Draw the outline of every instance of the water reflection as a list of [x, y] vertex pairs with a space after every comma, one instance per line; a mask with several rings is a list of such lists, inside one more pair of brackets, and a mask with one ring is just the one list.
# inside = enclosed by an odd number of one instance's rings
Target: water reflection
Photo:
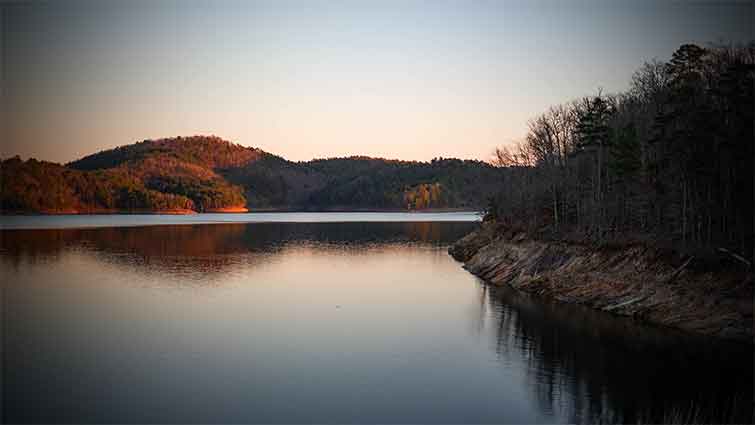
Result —
[[[344, 247], [391, 243], [395, 244], [418, 243], [439, 246], [451, 243], [473, 229], [477, 224], [468, 222], [403, 222], [367, 223], [276, 223], [189, 225], [76, 229], [0, 230], [0, 250], [3, 254], [2, 260], [16, 267], [23, 262], [53, 261], [66, 251], [84, 250], [99, 257], [99, 261], [124, 265], [138, 272], [140, 267], [169, 275], [181, 274], [193, 281], [200, 281], [218, 274], [227, 273], [242, 264], [255, 263], [269, 259], [271, 255], [290, 245], [313, 244]], [[364, 252], [359, 248], [355, 253]]]
[[[475, 223], [272, 223], [19, 231], [1, 231], [0, 270], [3, 276], [2, 393], [4, 422], [326, 422], [439, 423], [660, 422], [669, 409], [686, 409], [691, 400], [703, 408], [740, 396], [746, 403], [753, 398], [752, 347], [712, 345], [679, 333], [647, 327], [582, 308], [546, 302], [507, 289], [482, 285], [445, 254], [445, 246], [475, 227]], [[740, 411], [751, 414], [750, 404]], [[748, 422], [741, 414], [733, 420]]]
[[165, 257], [170, 256], [203, 257], [273, 249], [294, 241], [308, 241], [341, 244], [362, 244], [372, 242], [386, 243], [399, 242], [421, 242], [441, 245], [451, 243], [473, 229], [478, 224], [466, 222], [448, 222], [356, 223], [270, 223], [156, 226], [148, 228], [120, 227], [112, 228], [78, 229], [8, 230], [0, 232], [0, 246], [5, 258], [37, 257], [41, 255], [54, 255], [73, 246], [84, 245], [111, 252], [127, 252], [145, 256]]
[[752, 347], [734, 343], [712, 341], [667, 329], [638, 325], [625, 318], [616, 318], [584, 307], [545, 301], [507, 288], [482, 285], [482, 296], [495, 332], [495, 349], [504, 362], [517, 358], [526, 358], [529, 364], [527, 376], [528, 385], [543, 411], [555, 411], [570, 423], [662, 423], [676, 413], [687, 414], [696, 408], [703, 419], [717, 423], [747, 423], [752, 421], [753, 378]]

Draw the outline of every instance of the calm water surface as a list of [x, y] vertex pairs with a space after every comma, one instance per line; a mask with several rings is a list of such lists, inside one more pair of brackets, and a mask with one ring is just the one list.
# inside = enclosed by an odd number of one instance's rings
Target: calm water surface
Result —
[[574, 307], [544, 302], [501, 288], [487, 288], [446, 254], [447, 245], [478, 225], [472, 222], [384, 222], [288, 223], [207, 224], [83, 229], [3, 230], [0, 258], [2, 277], [2, 413], [4, 422], [249, 423], [253, 422], [430, 423], [543, 423], [613, 421], [629, 423], [690, 402], [711, 403], [736, 396], [752, 401], [752, 349], [738, 346], [711, 348], [702, 341]]
[[335, 212], [328, 213], [306, 212], [262, 212], [231, 214], [223, 213], [211, 213], [180, 215], [134, 214], [72, 215], [47, 216], [37, 215], [27, 215], [5, 216], [0, 221], [0, 229], [80, 228], [142, 226], [190, 224], [245, 223], [332, 223], [355, 222], [467, 222], [480, 220], [480, 213], [468, 211], [466, 212]]

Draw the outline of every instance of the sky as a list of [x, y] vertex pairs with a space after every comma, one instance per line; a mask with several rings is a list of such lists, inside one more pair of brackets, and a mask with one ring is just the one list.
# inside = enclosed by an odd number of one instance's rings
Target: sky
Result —
[[269, 2], [177, 1], [58, 1], [1, 2], [0, 158], [17, 155], [64, 163], [94, 152], [147, 139], [210, 133], [246, 146], [257, 147], [292, 160], [358, 155], [415, 160], [451, 157], [488, 160], [494, 148], [525, 137], [527, 120], [553, 105], [602, 91], [611, 93], [627, 89], [631, 75], [645, 60], [667, 60], [682, 43], [739, 43], [754, 40], [752, 24], [755, 20], [753, 1], [527, 1], [273, 1]]

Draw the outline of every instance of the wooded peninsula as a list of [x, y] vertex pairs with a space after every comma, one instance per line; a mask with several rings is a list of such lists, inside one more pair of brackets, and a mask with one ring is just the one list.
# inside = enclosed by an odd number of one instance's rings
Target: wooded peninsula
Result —
[[497, 149], [494, 163], [509, 170], [488, 206], [487, 219], [541, 237], [584, 241], [602, 244], [640, 242], [692, 250], [703, 248], [725, 249], [740, 257], [753, 259], [753, 161], [755, 94], [755, 42], [745, 46], [720, 46], [702, 47], [690, 44], [679, 46], [668, 62], [656, 60], [644, 63], [634, 74], [626, 92], [610, 95], [601, 93], [553, 106], [529, 122], [529, 132], [519, 145]]

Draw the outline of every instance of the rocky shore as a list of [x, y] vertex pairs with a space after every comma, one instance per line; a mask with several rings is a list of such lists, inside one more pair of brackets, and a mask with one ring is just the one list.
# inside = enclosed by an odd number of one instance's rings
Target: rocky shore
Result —
[[724, 252], [715, 258], [676, 254], [639, 244], [605, 247], [552, 240], [537, 240], [487, 221], [477, 230], [458, 241], [449, 248], [449, 253], [457, 260], [462, 262], [467, 270], [493, 285], [508, 285], [524, 292], [552, 298], [563, 302], [580, 304], [622, 316], [630, 316], [638, 320], [711, 336], [753, 343], [753, 276], [748, 267]]

